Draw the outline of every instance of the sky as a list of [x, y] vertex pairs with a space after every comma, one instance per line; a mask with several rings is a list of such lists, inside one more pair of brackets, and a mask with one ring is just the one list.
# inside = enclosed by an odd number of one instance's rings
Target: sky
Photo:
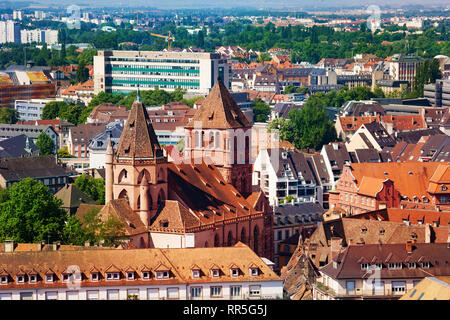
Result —
[[[424, 5], [425, 3], [423, 0], [379, 0], [375, 1], [371, 0], [317, 0], [313, 1], [309, 0], [247, 0], [244, 2], [240, 0], [215, 1], [209, 0], [168, 0], [164, 1], [158, 0], [98, 0], [94, 1], [90, 0], [59, 0], [57, 4], [66, 5], [76, 4], [79, 5], [86, 5], [98, 7], [113, 6], [121, 7], [138, 6], [155, 7], [163, 9], [190, 8], [210, 8], [215, 7], [230, 8], [244, 6], [242, 5], [258, 8], [274, 8], [278, 9], [282, 8], [309, 9], [316, 8], [321, 9], [345, 7], [366, 8], [371, 4], [382, 6], [387, 4], [392, 7], [400, 7], [404, 5]], [[448, 0], [427, 0], [426, 6], [443, 4], [446, 8], [448, 5]], [[30, 0], [36, 3], [49, 4], [55, 4], [55, 0]]]

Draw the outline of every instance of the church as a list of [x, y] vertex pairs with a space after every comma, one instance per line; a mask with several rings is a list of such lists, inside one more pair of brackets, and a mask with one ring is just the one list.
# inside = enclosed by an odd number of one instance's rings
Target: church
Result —
[[272, 210], [266, 197], [260, 190], [252, 190], [251, 179], [253, 166], [250, 162], [251, 126], [223, 83], [218, 80], [189, 124], [185, 128], [185, 146], [182, 161], [169, 161], [158, 141], [145, 107], [139, 93], [134, 101], [121, 136], [115, 151], [109, 141], [107, 151], [105, 173], [105, 205], [100, 212], [102, 217], [113, 215], [117, 217], [124, 223], [130, 248], [156, 248], [213, 247], [232, 246], [239, 241], [246, 244], [262, 257], [273, 259], [273, 225]]

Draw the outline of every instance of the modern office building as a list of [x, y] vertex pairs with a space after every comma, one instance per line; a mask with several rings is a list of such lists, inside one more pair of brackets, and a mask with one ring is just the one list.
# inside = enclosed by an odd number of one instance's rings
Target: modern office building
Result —
[[424, 86], [424, 95], [430, 102], [434, 107], [450, 107], [450, 80], [436, 80], [436, 82], [432, 84], [428, 84]]
[[403, 81], [409, 81], [409, 87], [412, 88], [413, 86], [414, 80], [416, 73], [418, 67], [423, 64], [423, 58], [417, 56], [400, 54], [396, 54], [391, 57], [389, 64], [389, 74], [392, 80]]
[[42, 116], [43, 109], [47, 103], [54, 101], [63, 101], [63, 98], [50, 98], [46, 99], [27, 99], [15, 100], [14, 107], [19, 113], [20, 120], [27, 121], [40, 120]]
[[95, 94], [101, 91], [116, 93], [127, 93], [136, 91], [138, 87], [142, 90], [158, 88], [173, 92], [177, 88], [186, 89], [188, 93], [208, 94], [218, 78], [229, 88], [230, 84], [230, 67], [226, 60], [221, 58], [219, 54], [215, 53], [162, 52], [143, 51], [98, 51], [98, 55], [94, 57], [94, 90]]

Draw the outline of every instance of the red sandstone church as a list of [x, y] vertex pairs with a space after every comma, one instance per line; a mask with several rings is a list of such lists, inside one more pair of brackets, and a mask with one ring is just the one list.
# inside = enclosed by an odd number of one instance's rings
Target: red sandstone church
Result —
[[273, 260], [273, 247], [272, 212], [267, 199], [261, 191], [253, 192], [251, 182], [252, 168], [250, 157], [251, 126], [225, 86], [218, 81], [200, 107], [192, 120], [185, 128], [185, 147], [183, 163], [168, 162], [158, 141], [146, 110], [138, 93], [129, 115], [116, 151], [109, 145], [107, 150], [106, 173], [106, 204], [101, 211], [102, 216], [114, 215], [124, 222], [127, 235], [130, 239], [129, 246], [134, 248], [171, 247], [208, 247], [231, 246], [240, 241], [248, 245], [260, 256]]

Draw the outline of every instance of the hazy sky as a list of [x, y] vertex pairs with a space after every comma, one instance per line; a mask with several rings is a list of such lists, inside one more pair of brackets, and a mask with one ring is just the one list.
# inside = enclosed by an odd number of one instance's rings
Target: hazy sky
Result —
[[[400, 7], [403, 5], [412, 5], [417, 4], [426, 6], [443, 4], [445, 8], [448, 7], [448, 0], [415, 0], [379, 0], [375, 1], [367, 0], [360, 1], [352, 0], [278, 0], [248, 0], [244, 1], [240, 0], [215, 1], [211, 0], [168, 0], [164, 1], [158, 0], [95, 0], [59, 0], [57, 3], [61, 5], [69, 5], [73, 4], [93, 6], [97, 7], [114, 6], [120, 7], [137, 6], [150, 6], [163, 9], [188, 8], [205, 8], [218, 7], [229, 8], [243, 6], [243, 5], [258, 8], [311, 8], [315, 7], [323, 9], [340, 7], [345, 6], [358, 7], [365, 8], [371, 4], [382, 6], [387, 4], [392, 7]], [[33, 2], [51, 5], [55, 4], [55, 0], [32, 0]]]

